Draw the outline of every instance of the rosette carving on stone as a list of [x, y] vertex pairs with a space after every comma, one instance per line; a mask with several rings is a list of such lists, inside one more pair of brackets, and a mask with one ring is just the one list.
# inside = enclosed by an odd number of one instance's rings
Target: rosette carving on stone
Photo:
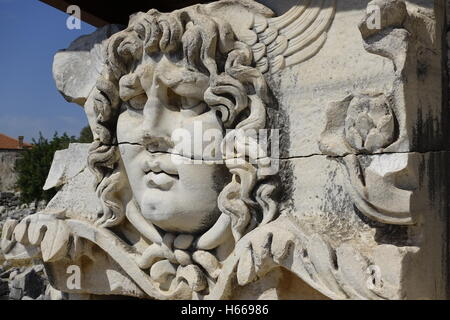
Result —
[[326, 114], [327, 118], [327, 123], [324, 131], [321, 136], [320, 145], [321, 151], [329, 155], [336, 156], [350, 154], [369, 154], [381, 152], [396, 140], [396, 119], [392, 107], [393, 100], [391, 96], [386, 96], [383, 94], [363, 94], [358, 96], [349, 95], [341, 101], [330, 104]]

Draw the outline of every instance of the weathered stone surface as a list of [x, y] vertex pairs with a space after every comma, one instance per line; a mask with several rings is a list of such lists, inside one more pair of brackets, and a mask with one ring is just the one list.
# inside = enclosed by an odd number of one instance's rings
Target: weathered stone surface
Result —
[[[94, 185], [95, 179], [89, 169], [86, 168], [74, 177], [68, 180], [68, 181], [56, 195], [48, 204], [45, 211], [50, 212], [65, 212], [67, 216], [81, 216], [90, 220], [94, 219], [102, 209], [99, 201], [95, 194]], [[76, 197], [72, 196], [76, 193]]]
[[82, 144], [79, 143], [75, 144], [70, 144], [69, 148], [65, 150], [56, 151], [54, 155], [53, 162], [50, 171], [43, 189], [46, 190], [66, 184], [69, 180], [82, 172], [87, 166], [87, 159], [89, 147], [89, 144]]
[[[441, 261], [446, 259], [446, 254], [442, 247], [434, 245], [446, 242], [446, 226], [441, 223], [447, 209], [440, 205], [448, 200], [446, 190], [449, 170], [441, 167], [436, 171], [436, 164], [449, 162], [450, 154], [445, 152], [423, 154], [415, 153], [357, 156], [356, 162], [350, 161], [351, 155], [341, 159], [325, 158], [321, 156], [291, 160], [288, 166], [292, 168], [292, 174], [296, 177], [292, 191], [293, 202], [285, 202], [283, 211], [294, 218], [296, 225], [312, 234], [318, 234], [335, 249], [347, 244], [355, 246], [359, 252], [380, 269], [383, 276], [389, 278], [392, 284], [389, 290], [385, 287], [384, 297], [391, 299], [423, 299], [427, 296], [433, 299], [445, 295], [445, 281], [438, 281], [439, 285], [434, 285], [430, 278], [445, 279], [447, 271], [440, 263], [430, 264], [430, 260]], [[365, 186], [358, 182], [356, 175], [352, 177], [355, 163], [360, 165], [360, 174], [365, 177]], [[396, 223], [398, 218], [411, 219], [410, 223]], [[421, 226], [423, 219], [427, 221], [425, 225]]]
[[[276, 80], [276, 94], [280, 96], [279, 101], [280, 109], [285, 110], [290, 121], [289, 144], [283, 151], [283, 157], [306, 156], [325, 153], [316, 143], [327, 126], [327, 115], [330, 105], [342, 101], [350, 94], [354, 95], [367, 94], [376, 95], [393, 93], [397, 97], [393, 115], [397, 126], [395, 130], [406, 131], [402, 138], [386, 152], [423, 152], [449, 150], [448, 128], [448, 114], [441, 100], [441, 80], [443, 76], [440, 66], [442, 57], [439, 49], [441, 45], [439, 33], [444, 29], [442, 23], [436, 15], [435, 20], [430, 19], [433, 9], [429, 2], [416, 4], [412, 1], [406, 1], [407, 17], [391, 35], [387, 24], [380, 29], [374, 28], [378, 35], [366, 36], [356, 26], [363, 25], [364, 11], [368, 2], [356, 0], [337, 1], [337, 11], [333, 26], [328, 33], [328, 38], [323, 48], [313, 59], [286, 70]], [[380, 1], [369, 4], [373, 6], [386, 3], [386, 14], [398, 15], [399, 6], [390, 6], [396, 1]], [[369, 47], [385, 46], [392, 51], [388, 55]], [[411, 36], [406, 39], [399, 38], [394, 34], [400, 32], [401, 28]], [[390, 56], [406, 59], [402, 66], [397, 66]], [[359, 151], [342, 151], [340, 156], [350, 152], [355, 153]], [[344, 109], [339, 115], [346, 117]], [[423, 72], [419, 73], [417, 68], [422, 68]], [[380, 17], [384, 19], [383, 12]]]
[[[443, 56], [441, 39], [446, 26], [438, 3], [393, 0], [305, 1], [295, 6], [267, 0], [263, 3], [277, 10], [278, 18], [269, 8], [254, 1], [225, 0], [169, 13], [138, 13], [131, 18], [129, 26], [89, 52], [73, 52], [55, 59], [56, 84], [66, 97], [84, 107], [96, 141], [89, 147], [76, 144], [56, 155], [46, 187], [63, 186], [44, 211], [19, 221], [7, 221], [3, 229], [1, 246], [7, 260], [43, 259], [53, 287], [73, 299], [118, 295], [165, 300], [178, 299], [436, 299], [448, 298], [447, 234], [450, 168], [445, 97], [442, 93]], [[92, 37], [77, 40], [76, 46], [92, 46], [101, 30]]]
[[15, 169], [15, 165], [20, 155], [19, 152], [11, 151], [5, 151], [1, 150], [0, 153], [0, 191], [14, 191], [17, 180], [17, 175]]
[[95, 80], [100, 74], [104, 61], [106, 48], [105, 41], [113, 34], [121, 30], [123, 27], [116, 25], [108, 25], [87, 36], [83, 36], [74, 41], [67, 49], [59, 51], [55, 56], [53, 67], [53, 72], [57, 88], [61, 93], [69, 102], [74, 102], [83, 105], [95, 85]]

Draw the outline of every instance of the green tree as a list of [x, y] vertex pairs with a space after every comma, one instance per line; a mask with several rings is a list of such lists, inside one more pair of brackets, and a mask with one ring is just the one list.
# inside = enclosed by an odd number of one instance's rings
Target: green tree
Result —
[[93, 141], [93, 135], [90, 127], [88, 126], [87, 126], [83, 128], [80, 133], [80, 138], [79, 136], [78, 142], [83, 143], [92, 143]]
[[17, 163], [16, 169], [18, 176], [17, 186], [21, 192], [21, 200], [26, 203], [30, 203], [34, 201], [44, 200], [48, 201], [56, 194], [57, 190], [51, 189], [46, 191], [42, 190], [46, 180], [52, 163], [54, 154], [57, 150], [66, 149], [70, 143], [78, 141], [74, 136], [70, 137], [65, 133], [60, 137], [56, 131], [51, 141], [48, 140], [39, 133], [39, 140], [32, 139], [32, 148], [25, 150], [21, 158]]

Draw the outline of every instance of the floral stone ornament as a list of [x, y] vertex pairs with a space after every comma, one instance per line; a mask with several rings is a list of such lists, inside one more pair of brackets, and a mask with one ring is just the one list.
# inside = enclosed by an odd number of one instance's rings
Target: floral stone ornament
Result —
[[[321, 144], [321, 149], [325, 152], [331, 155], [338, 155], [344, 153], [352, 153], [367, 154], [379, 152], [390, 145], [395, 141], [395, 129], [396, 121], [395, 116], [390, 105], [390, 99], [381, 94], [376, 95], [363, 95], [355, 96], [351, 95], [347, 97], [342, 101], [330, 104], [330, 107], [327, 112], [328, 119], [327, 128], [322, 137]], [[341, 138], [340, 144], [335, 143], [336, 136]]]

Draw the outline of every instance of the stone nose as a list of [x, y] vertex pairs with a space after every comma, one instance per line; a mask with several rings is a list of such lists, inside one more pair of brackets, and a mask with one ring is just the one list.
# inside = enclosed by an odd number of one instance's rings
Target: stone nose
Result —
[[150, 152], [169, 152], [174, 146], [174, 144], [170, 138], [161, 136], [149, 135], [144, 135], [142, 139], [142, 143], [145, 148]]
[[157, 160], [147, 160], [143, 162], [143, 170], [146, 174], [150, 172], [160, 173], [162, 170], [160, 166], [160, 162]]
[[177, 114], [167, 108], [165, 96], [167, 93], [167, 89], [161, 84], [155, 81], [148, 95], [148, 99], [144, 107], [143, 113], [142, 134], [141, 133], [143, 146], [146, 146], [149, 151], [167, 151], [174, 146], [174, 144], [171, 138], [172, 133], [176, 126], [176, 122]]

